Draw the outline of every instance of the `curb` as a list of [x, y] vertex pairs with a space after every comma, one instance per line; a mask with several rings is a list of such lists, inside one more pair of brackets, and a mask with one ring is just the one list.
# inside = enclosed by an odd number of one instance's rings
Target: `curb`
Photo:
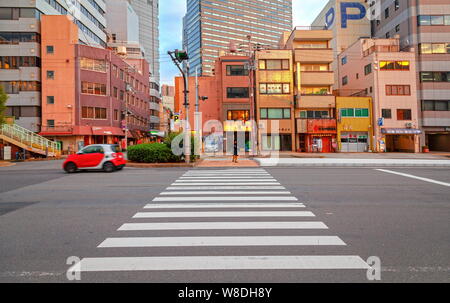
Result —
[[5, 167], [9, 167], [17, 165], [15, 164], [17, 163], [5, 162], [0, 162], [0, 168]]
[[446, 168], [450, 168], [450, 164], [446, 165], [442, 164], [347, 164], [337, 163], [335, 164], [279, 164], [275, 165], [265, 164], [267, 165], [260, 164], [260, 167], [351, 167], [374, 168], [379, 168], [400, 167], [407, 167], [405, 168], [414, 167], [421, 167]]
[[187, 167], [196, 167], [197, 163], [188, 164], [184, 163], [132, 163], [128, 162], [126, 165], [126, 167], [138, 168], [173, 168], [182, 167], [180, 168]]

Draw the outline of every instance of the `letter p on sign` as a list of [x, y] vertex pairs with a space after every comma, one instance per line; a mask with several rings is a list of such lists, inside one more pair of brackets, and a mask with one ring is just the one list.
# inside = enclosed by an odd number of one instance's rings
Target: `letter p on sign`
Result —
[[[343, 28], [347, 28], [348, 24], [347, 20], [359, 20], [363, 19], [366, 15], [366, 9], [364, 5], [360, 3], [354, 2], [341, 2], [341, 19], [342, 17], [341, 23], [341, 27]], [[354, 9], [359, 10], [359, 13], [351, 14], [347, 13], [349, 9]]]

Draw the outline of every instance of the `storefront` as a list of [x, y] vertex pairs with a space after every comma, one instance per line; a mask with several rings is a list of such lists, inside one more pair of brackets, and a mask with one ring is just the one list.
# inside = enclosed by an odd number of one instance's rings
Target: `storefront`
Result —
[[337, 134], [336, 119], [298, 119], [297, 126], [299, 134], [299, 152], [318, 153], [329, 153], [336, 152], [337, 148], [337, 142], [336, 138]]
[[435, 151], [450, 152], [450, 128], [445, 128], [449, 131], [426, 131], [425, 136], [426, 140], [426, 144], [429, 148], [430, 151]]
[[385, 137], [380, 141], [384, 141], [385, 147], [385, 152], [400, 152], [411, 153], [420, 152], [419, 143], [419, 135], [423, 132], [418, 129], [404, 129], [386, 128], [382, 128], [381, 132]]
[[369, 146], [369, 137], [368, 132], [341, 132], [340, 139], [340, 151], [343, 152], [368, 152]]

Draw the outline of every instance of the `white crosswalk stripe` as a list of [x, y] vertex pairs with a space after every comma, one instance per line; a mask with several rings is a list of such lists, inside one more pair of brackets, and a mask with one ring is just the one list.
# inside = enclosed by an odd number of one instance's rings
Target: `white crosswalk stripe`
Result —
[[[231, 169], [192, 169], [186, 172], [144, 207], [144, 211], [138, 212], [132, 217], [132, 221], [124, 224], [118, 228], [119, 236], [107, 238], [97, 246], [102, 251], [115, 248], [125, 252], [132, 249], [148, 252], [148, 256], [134, 256], [83, 258], [81, 262], [73, 266], [69, 271], [95, 272], [132, 271], [227, 270], [260, 270], [279, 269], [294, 270], [369, 269], [369, 265], [359, 256], [342, 254], [324, 255], [319, 253], [321, 246], [338, 251], [347, 245], [339, 236], [322, 234], [329, 231], [328, 226], [316, 220], [313, 212], [305, 210], [306, 206], [295, 197], [270, 174], [264, 168], [246, 169], [233, 168]], [[154, 249], [161, 251], [167, 250], [168, 255], [174, 249], [181, 251], [188, 247], [190, 251], [206, 248], [216, 250], [225, 246], [232, 255], [184, 255], [167, 257], [163, 255], [155, 255]], [[270, 253], [274, 247], [295, 247], [300, 255], [274, 255]], [[261, 254], [253, 255], [234, 255], [233, 250], [255, 247]], [[301, 250], [308, 247], [313, 248], [317, 255], [301, 254]]]

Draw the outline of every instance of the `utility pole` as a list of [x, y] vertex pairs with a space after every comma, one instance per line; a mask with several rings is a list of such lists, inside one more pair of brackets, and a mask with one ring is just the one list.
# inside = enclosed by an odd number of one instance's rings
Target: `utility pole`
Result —
[[132, 67], [126, 67], [124, 70], [126, 73], [124, 81], [125, 83], [125, 97], [124, 95], [125, 101], [125, 150], [129, 149], [128, 148], [128, 130], [129, 132], [128, 125], [128, 118], [129, 114], [128, 101], [128, 95], [127, 93], [130, 92], [134, 94], [135, 92], [132, 86], [128, 83], [127, 78], [128, 80], [128, 74], [130, 70], [134, 72], [136, 70]]
[[256, 131], [257, 125], [257, 115], [256, 110], [257, 108], [255, 103], [256, 99], [254, 88], [254, 71], [256, 71], [255, 60], [256, 59], [253, 50], [251, 39], [251, 35], [247, 35], [249, 51], [248, 58], [249, 56], [249, 61], [247, 69], [249, 73], [249, 80], [250, 114], [250, 120], [253, 122], [251, 128], [251, 140], [252, 144], [251, 151], [252, 149], [251, 155], [258, 155], [257, 148], [257, 140], [258, 140]]
[[197, 139], [195, 142], [197, 143], [195, 151], [196, 155], [200, 155], [202, 139], [201, 134], [200, 118], [199, 105], [199, 92], [198, 71], [198, 67], [197, 65], [195, 72], [196, 72], [195, 81], [195, 99], [196, 97], [195, 106], [194, 120], [195, 135]]
[[[186, 118], [185, 119], [184, 136], [184, 140], [183, 144], [184, 148], [185, 161], [188, 165], [190, 163], [191, 147], [191, 139], [189, 123], [189, 95], [188, 97], [189, 91], [188, 81], [189, 73], [189, 57], [186, 51], [182, 50], [177, 50], [173, 51], [168, 51], [168, 53], [174, 63], [181, 73], [183, 77], [184, 83], [184, 105]], [[186, 60], [186, 72], [181, 68], [179, 64]]]

